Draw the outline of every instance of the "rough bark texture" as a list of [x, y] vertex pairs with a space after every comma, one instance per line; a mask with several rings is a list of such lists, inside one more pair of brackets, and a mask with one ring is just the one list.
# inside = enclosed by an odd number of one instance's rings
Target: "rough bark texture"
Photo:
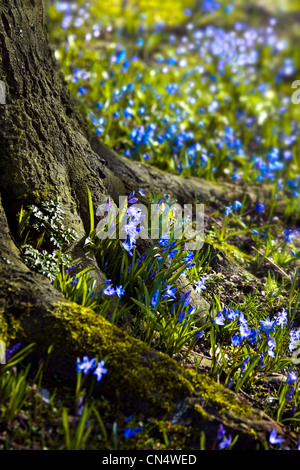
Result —
[[[46, 278], [29, 270], [24, 264], [14, 241], [15, 216], [22, 204], [34, 203], [60, 196], [66, 208], [67, 224], [76, 230], [80, 239], [88, 229], [88, 210], [86, 184], [90, 187], [95, 207], [109, 195], [117, 202], [119, 197], [140, 186], [149, 192], [165, 192], [177, 197], [180, 202], [222, 200], [225, 191], [228, 199], [229, 185], [222, 187], [202, 181], [180, 179], [141, 164], [134, 164], [116, 155], [96, 140], [92, 139], [81, 117], [76, 111], [49, 47], [42, 0], [0, 0], [0, 77], [7, 85], [7, 105], [1, 105], [0, 121], [1, 135], [0, 162], [0, 333], [4, 342], [19, 339], [24, 343], [35, 342], [37, 359], [45, 354], [49, 345], [54, 344], [51, 366], [55, 373], [69, 379], [74, 379], [74, 362], [78, 356], [95, 355], [100, 358], [108, 354], [109, 373], [101, 391], [112, 398], [119, 392], [121, 405], [125, 412], [133, 409], [152, 417], [168, 417], [173, 424], [179, 424], [191, 430], [191, 440], [198, 446], [201, 429], [206, 432], [208, 444], [215, 438], [219, 424], [223, 423], [232, 434], [242, 433], [238, 442], [241, 448], [252, 448], [267, 439], [272, 428], [285, 437], [287, 445], [296, 446], [296, 436], [286, 435], [284, 428], [208, 378], [184, 369], [168, 356], [151, 351], [141, 342], [130, 337], [91, 311], [65, 300]], [[237, 194], [232, 185], [232, 196]]]

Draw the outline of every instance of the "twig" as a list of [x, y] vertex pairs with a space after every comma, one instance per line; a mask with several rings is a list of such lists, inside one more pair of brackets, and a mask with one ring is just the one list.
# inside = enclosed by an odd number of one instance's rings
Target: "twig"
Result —
[[253, 249], [257, 252], [263, 257], [269, 261], [285, 278], [290, 279], [290, 278], [287, 273], [284, 272], [276, 263], [266, 256], [253, 246], [252, 245], [252, 249]]

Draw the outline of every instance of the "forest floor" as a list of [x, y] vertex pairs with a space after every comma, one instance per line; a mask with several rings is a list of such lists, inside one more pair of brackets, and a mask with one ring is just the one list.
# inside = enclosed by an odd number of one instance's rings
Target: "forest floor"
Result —
[[[230, 8], [216, 2], [201, 2], [202, 8], [192, 11], [193, 3], [167, 2], [151, 11], [142, 1], [134, 8], [111, 5], [111, 10], [95, 1], [79, 6], [61, 2], [49, 9], [51, 39], [71, 93], [97, 135], [110, 147], [134, 161], [142, 161], [174, 174], [196, 177], [217, 182], [229, 181], [235, 184], [266, 184], [272, 188], [270, 201], [223, 201], [222, 208], [212, 201], [204, 205], [204, 246], [196, 253], [186, 251], [182, 240], [169, 240], [167, 244], [162, 236], [154, 242], [160, 256], [167, 253], [167, 267], [149, 250], [146, 254], [137, 250], [131, 259], [128, 247], [114, 241], [100, 246], [96, 238], [90, 237], [87, 243], [95, 252], [101, 268], [112, 283], [103, 290], [105, 298], [121, 298], [140, 321], [133, 320], [127, 311], [115, 323], [159, 351], [169, 354], [185, 367], [203, 372], [242, 396], [244, 401], [261, 410], [299, 436], [300, 403], [299, 368], [295, 354], [300, 340], [299, 285], [300, 240], [299, 235], [300, 206], [299, 201], [300, 171], [299, 106], [292, 101], [293, 87], [300, 65], [298, 18], [273, 6], [243, 9], [237, 2]], [[92, 401], [86, 406], [81, 406], [82, 396], [59, 380], [47, 377], [47, 369], [34, 370], [22, 367], [22, 361], [29, 351], [17, 350], [0, 370], [0, 448], [5, 449], [174, 449], [172, 441], [168, 437], [169, 423], [143, 422], [141, 416], [125, 417], [106, 399]], [[57, 256], [41, 250], [45, 236], [34, 226], [48, 218], [55, 207], [46, 204], [43, 208], [25, 208], [18, 221], [22, 227], [19, 242], [25, 261], [31, 268], [43, 273], [72, 300], [82, 302], [82, 286], [86, 287], [87, 305], [106, 314], [103, 296], [94, 304], [92, 284], [87, 272], [77, 273], [77, 283], [73, 291], [74, 278], [67, 257], [63, 273], [45, 267], [57, 263]], [[207, 322], [199, 322], [199, 310], [176, 290], [174, 272], [182, 271], [187, 287], [207, 304]], [[272, 435], [263, 448], [283, 449], [282, 442]], [[235, 443], [222, 435], [217, 448], [234, 448]], [[73, 237], [60, 226], [54, 235], [70, 242]], [[168, 194], [153, 195], [152, 203], [161, 199], [169, 204]], [[140, 263], [145, 263], [143, 277], [139, 275]], [[77, 370], [79, 384], [84, 376]]]

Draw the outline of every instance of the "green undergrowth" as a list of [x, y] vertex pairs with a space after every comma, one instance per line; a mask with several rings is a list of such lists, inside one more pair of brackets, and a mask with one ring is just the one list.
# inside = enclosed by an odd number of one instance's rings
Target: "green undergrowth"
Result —
[[[37, 339], [40, 345], [54, 343], [61, 343], [68, 356], [75, 357], [74, 345], [90, 357], [97, 351], [105, 363], [113, 372], [113, 380], [104, 385], [105, 396], [115, 397], [107, 408], [114, 407], [114, 401], [124, 400], [130, 410], [130, 386], [135, 402], [132, 409], [138, 408], [137, 396], [141, 398], [140, 407], [145, 402], [157, 412], [160, 408], [167, 416], [173, 409], [173, 372], [176, 376], [176, 396], [198, 396], [207, 403], [211, 403], [221, 415], [230, 412], [237, 416], [250, 415], [250, 407], [232, 401], [231, 392], [245, 392], [261, 403], [261, 408], [277, 420], [286, 423], [296, 432], [300, 409], [297, 362], [295, 355], [299, 332], [298, 306], [300, 297], [297, 281], [298, 271], [289, 269], [290, 276], [278, 278], [278, 266], [274, 264], [266, 279], [261, 279], [248, 264], [241, 275], [227, 259], [234, 272], [226, 273], [226, 257], [231, 255], [226, 246], [221, 251], [220, 240], [214, 241], [210, 233], [199, 252], [195, 253], [184, 250], [186, 240], [174, 238], [174, 229], [180, 225], [175, 210], [168, 213], [172, 229], [167, 238], [164, 230], [161, 237], [146, 246], [139, 245], [143, 240], [102, 236], [111, 227], [117, 231], [123, 216], [137, 235], [142, 219], [137, 208], [138, 198], [133, 194], [126, 198], [115, 224], [110, 224], [112, 215], [109, 202], [100, 224], [96, 225], [91, 195], [88, 190], [91, 226], [84, 246], [94, 252], [100, 267], [109, 279], [99, 289], [88, 268], [78, 272], [72, 260], [63, 258], [63, 250], [72, 240], [61, 233], [76, 235], [63, 226], [63, 209], [58, 201], [50, 203], [59, 207], [60, 225], [55, 224], [51, 235], [51, 224], [41, 234], [35, 222], [35, 213], [43, 220], [42, 212], [35, 205], [21, 211], [19, 216], [19, 244], [25, 263], [40, 272], [40, 264], [32, 265], [23, 248], [31, 243], [39, 254], [54, 247], [47, 240], [63, 239], [59, 246], [58, 258], [52, 260], [56, 276], [51, 283], [69, 299], [78, 304], [78, 315], [69, 315], [67, 305], [56, 305], [47, 336]], [[67, 415], [72, 413], [72, 408], [62, 407], [60, 416], [64, 439], [63, 448], [102, 446], [93, 441], [94, 431], [78, 423], [78, 431], [71, 431]], [[254, 220], [245, 227], [243, 217], [239, 215], [240, 203], [226, 215], [223, 234], [227, 239], [238, 240], [240, 235], [252, 237], [261, 220]], [[181, 435], [181, 431], [162, 420], [157, 428], [151, 424], [149, 429], [164, 429], [158, 441], [149, 436], [142, 440], [141, 433], [146, 426], [137, 425], [133, 440], [129, 445], [125, 438], [122, 445], [141, 447], [150, 441], [155, 448], [173, 448], [166, 436]], [[94, 412], [95, 426], [105, 426], [97, 414], [98, 406], [87, 405], [81, 419], [89, 421]], [[190, 296], [191, 290], [198, 299], [206, 299], [206, 321]], [[275, 374], [283, 378], [274, 389], [265, 380]], [[188, 288], [185, 293], [178, 291], [176, 282], [182, 275]], [[171, 373], [168, 355], [180, 362]], [[162, 216], [167, 201], [159, 196], [155, 201], [163, 202], [159, 209]], [[116, 443], [117, 424], [113, 423], [111, 439]], [[158, 361], [149, 352], [154, 349], [163, 354]], [[220, 255], [224, 270], [222, 275], [216, 268]], [[121, 328], [114, 337], [108, 323]], [[96, 334], [95, 314], [98, 315], [100, 336]], [[290, 251], [290, 244], [295, 242], [293, 236], [286, 244], [285, 249]], [[79, 387], [75, 393], [76, 401], [82, 400]], [[204, 369], [201, 362], [204, 356], [210, 360]], [[226, 388], [221, 390], [212, 379], [220, 381]], [[211, 222], [219, 221], [221, 216], [215, 214]], [[20, 379], [22, 384], [27, 378], [28, 370]], [[142, 355], [146, 361], [140, 370], [140, 362]], [[126, 363], [126, 375], [119, 361]], [[205, 411], [198, 410], [202, 418], [207, 417]], [[94, 324], [95, 330], [90, 330], [90, 321]], [[19, 404], [24, 390], [21, 386]], [[126, 390], [125, 395], [118, 395], [121, 390]], [[263, 222], [264, 230], [270, 225]], [[158, 383], [164, 397], [160, 396]], [[166, 368], [169, 372], [160, 376]], [[124, 336], [118, 334], [123, 328]], [[199, 446], [203, 445], [199, 435]], [[135, 338], [142, 341], [135, 344]]]

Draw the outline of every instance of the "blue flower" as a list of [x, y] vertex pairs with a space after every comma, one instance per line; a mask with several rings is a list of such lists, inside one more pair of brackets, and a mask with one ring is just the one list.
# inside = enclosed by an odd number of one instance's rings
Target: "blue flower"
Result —
[[226, 208], [225, 206], [225, 211], [224, 211], [226, 216], [227, 216], [233, 212], [233, 207], [231, 206], [227, 206]]
[[75, 275], [74, 275], [70, 283], [71, 288], [72, 287], [74, 286], [76, 287], [79, 282], [79, 277], [78, 277]]
[[250, 360], [250, 356], [248, 356], [244, 361], [241, 367], [241, 372], [244, 372], [246, 368], [247, 364]]
[[186, 315], [186, 313], [184, 312], [180, 312], [178, 316], [178, 322], [181, 323], [184, 319]]
[[112, 285], [109, 285], [108, 287], [104, 289], [103, 293], [108, 296], [111, 296], [116, 294], [116, 290], [114, 289]]
[[5, 354], [5, 358], [6, 362], [10, 359], [21, 346], [21, 343], [16, 343], [16, 344], [11, 347], [12, 348], [6, 349]]
[[284, 440], [281, 438], [277, 437], [277, 434], [275, 429], [273, 429], [270, 434], [269, 439], [269, 443], [272, 444], [282, 444]]
[[223, 439], [224, 436], [225, 438], [225, 430], [222, 424], [221, 423], [218, 429], [217, 439], [219, 440]]
[[258, 202], [255, 207], [255, 211], [259, 213], [263, 212], [265, 209], [265, 205], [259, 202]]
[[290, 332], [290, 337], [289, 350], [292, 351], [297, 347], [299, 346], [300, 338], [300, 329], [294, 330], [296, 329], [292, 329]]
[[284, 232], [285, 235], [284, 240], [288, 243], [292, 243], [294, 238], [299, 235], [299, 230], [287, 230], [285, 231]]
[[297, 376], [295, 372], [290, 372], [288, 375], [287, 380], [287, 384], [289, 384], [293, 383], [297, 381]]
[[242, 203], [238, 201], [235, 201], [233, 204], [233, 208], [237, 210], [241, 208], [242, 207]]
[[219, 311], [213, 321], [218, 325], [223, 326], [225, 323], [225, 319], [221, 311]]
[[115, 288], [116, 293], [119, 298], [124, 295], [125, 291], [125, 289], [120, 285], [121, 286], [116, 286], [116, 290]]
[[226, 433], [224, 428], [222, 424], [221, 423], [218, 429], [217, 440], [220, 441], [218, 445], [218, 449], [222, 450], [231, 445], [232, 441], [232, 438], [230, 434], [227, 438], [226, 435]]
[[169, 239], [165, 237], [167, 236], [165, 235], [161, 237], [158, 243], [162, 246], [166, 246], [165, 247], [169, 245]]
[[276, 325], [281, 326], [282, 329], [284, 325], [287, 324], [288, 320], [287, 316], [288, 314], [285, 308], [283, 308], [281, 314], [280, 312], [276, 318], [275, 316]]
[[240, 324], [239, 331], [242, 339], [247, 339], [251, 335], [252, 331], [250, 327], [249, 328], [247, 324], [242, 324], [244, 323]]
[[269, 315], [266, 320], [262, 320], [259, 322], [262, 326], [261, 325], [260, 330], [266, 331], [265, 332], [268, 336], [269, 334], [270, 331], [275, 331], [275, 326], [274, 328], [275, 323], [274, 319], [272, 322], [269, 317]]
[[288, 403], [289, 402], [292, 400], [292, 399], [294, 395], [295, 391], [295, 387], [292, 387], [286, 395], [286, 397], [285, 397]]
[[133, 111], [132, 108], [128, 107], [123, 110], [123, 114], [125, 118], [129, 118], [133, 115]]
[[82, 361], [78, 360], [77, 361], [76, 363], [77, 367], [77, 371], [83, 371], [84, 374], [88, 374], [89, 371], [95, 367], [96, 358], [92, 358], [91, 360], [86, 356], [84, 356]]
[[70, 267], [65, 270], [65, 274], [68, 275], [75, 269], [75, 265], [74, 265]]
[[226, 437], [219, 443], [218, 448], [219, 449], [221, 450], [226, 448], [226, 447], [230, 446], [232, 442], [232, 438], [230, 434], [228, 437]]
[[172, 250], [168, 253], [167, 258], [173, 259], [176, 255], [176, 254], [178, 251], [178, 249], [173, 249], [175, 250]]
[[134, 204], [139, 201], [138, 200], [138, 199], [134, 197], [135, 191], [132, 191], [130, 195], [128, 197], [128, 202]]
[[198, 281], [194, 284], [196, 288], [195, 289], [198, 294], [202, 293], [201, 292], [201, 290], [205, 290], [206, 288], [205, 284], [204, 284], [206, 280], [210, 279], [209, 277], [205, 277], [205, 278], [200, 277]]
[[196, 335], [197, 340], [198, 339], [201, 339], [204, 335], [204, 331], [200, 330], [198, 330], [195, 335]]
[[275, 355], [274, 350], [276, 346], [276, 345], [275, 341], [273, 337], [269, 337], [267, 341], [267, 346], [268, 344], [269, 348], [267, 352], [267, 353], [270, 357], [275, 358]]
[[184, 261], [188, 263], [188, 264], [192, 263], [192, 261], [194, 257], [194, 253], [190, 251], [189, 253], [188, 251], [188, 253], [183, 260]]
[[86, 89], [83, 87], [79, 87], [78, 90], [78, 94], [83, 95], [87, 93]]
[[152, 308], [155, 308], [157, 304], [159, 297], [159, 289], [157, 289], [154, 295], [151, 299], [151, 304]]
[[131, 239], [129, 237], [126, 241], [122, 242], [122, 245], [126, 252], [127, 251], [132, 257], [133, 255], [132, 250], [134, 246], [134, 245]]
[[177, 289], [174, 286], [173, 290], [170, 285], [167, 285], [166, 288], [167, 289], [165, 294], [161, 296], [163, 297], [161, 298], [168, 299], [166, 298], [171, 298], [171, 297], [175, 299], [176, 299], [176, 297], [175, 293]]
[[260, 363], [259, 367], [260, 369], [264, 367], [265, 363], [264, 360], [264, 355], [262, 351], [261, 350], [260, 356], [260, 360], [259, 365]]
[[124, 429], [124, 436], [126, 439], [130, 438], [134, 436], [138, 433], [142, 431], [142, 429], [138, 428], [133, 429], [129, 427], [128, 427]]
[[233, 337], [230, 338], [231, 341], [233, 346], [236, 347], [238, 347], [241, 343], [243, 340], [243, 338], [236, 333]]
[[239, 316], [239, 310], [237, 309], [235, 310], [231, 309], [227, 309], [225, 306], [224, 310], [224, 314], [228, 320], [233, 321], [235, 321]]
[[93, 373], [93, 374], [97, 376], [97, 381], [100, 381], [102, 378], [103, 374], [106, 374], [108, 369], [104, 368], [104, 360], [100, 360], [102, 361], [98, 362], [97, 366]]

